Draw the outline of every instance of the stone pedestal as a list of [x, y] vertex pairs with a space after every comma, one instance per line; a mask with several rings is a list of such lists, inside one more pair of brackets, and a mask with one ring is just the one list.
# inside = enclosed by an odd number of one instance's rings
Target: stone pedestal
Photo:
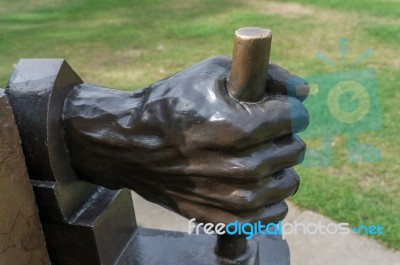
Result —
[[49, 264], [49, 260], [44, 239], [33, 192], [28, 176], [24, 158], [20, 144], [20, 138], [8, 100], [3, 90], [0, 89], [0, 264], [8, 265], [15, 264], [23, 264], [42, 265]]

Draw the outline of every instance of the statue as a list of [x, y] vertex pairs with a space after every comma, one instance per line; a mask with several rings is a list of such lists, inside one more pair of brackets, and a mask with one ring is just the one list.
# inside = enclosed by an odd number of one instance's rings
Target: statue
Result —
[[[276, 65], [270, 65], [267, 77], [267, 93], [263, 100], [249, 104], [237, 101], [230, 96], [226, 88], [226, 81], [230, 72], [231, 60], [227, 57], [214, 57], [141, 90], [130, 92], [117, 91], [93, 85], [83, 84], [75, 86], [66, 98], [63, 114], [64, 134], [72, 165], [79, 178], [112, 189], [129, 188], [151, 201], [164, 206], [186, 217], [215, 223], [238, 220], [243, 222], [259, 220], [266, 222], [282, 220], [288, 210], [283, 201], [297, 190], [299, 178], [291, 167], [302, 161], [306, 145], [294, 134], [305, 129], [308, 122], [307, 112], [301, 102], [305, 97], [294, 97], [281, 94], [286, 88], [286, 80], [291, 77], [288, 72]], [[297, 78], [299, 84], [294, 87], [303, 88], [306, 82]]]
[[[309, 91], [308, 82], [273, 64], [268, 64], [271, 32], [256, 28], [246, 28], [236, 31], [233, 61], [225, 56], [212, 57], [176, 74], [134, 92], [125, 92], [84, 83], [64, 60], [39, 59], [21, 60], [14, 71], [6, 91], [9, 97], [21, 136], [29, 174], [36, 195], [50, 257], [56, 264], [142, 264], [144, 257], [155, 260], [157, 255], [140, 254], [140, 244], [134, 243], [139, 239], [159, 236], [160, 232], [149, 232], [136, 228], [129, 194], [118, 189], [127, 188], [135, 191], [146, 199], [163, 206], [190, 219], [195, 217], [198, 222], [225, 223], [233, 221], [270, 223], [282, 220], [288, 211], [284, 200], [297, 192], [300, 178], [292, 168], [303, 161], [306, 144], [295, 134], [304, 130], [308, 124], [308, 113], [302, 103]], [[205, 264], [258, 264], [258, 244], [255, 240], [247, 250], [244, 238], [219, 237], [216, 256], [210, 254]], [[196, 249], [196, 253], [188, 251], [178, 257], [176, 253], [171, 253], [171, 258], [194, 264], [208, 252], [213, 252], [212, 242], [215, 238], [203, 237], [193, 244], [193, 238], [170, 232], [170, 237], [183, 247]], [[272, 247], [268, 255], [281, 252]], [[219, 255], [236, 261], [221, 261]], [[166, 243], [158, 248], [168, 248], [170, 244]], [[235, 259], [246, 252], [246, 258]], [[147, 259], [144, 264], [154, 264]], [[118, 211], [120, 218], [113, 218]], [[119, 245], [110, 249], [109, 244]]]

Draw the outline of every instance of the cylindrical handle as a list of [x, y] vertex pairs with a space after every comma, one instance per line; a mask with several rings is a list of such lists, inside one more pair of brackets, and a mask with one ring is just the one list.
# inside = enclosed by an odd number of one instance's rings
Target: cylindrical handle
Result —
[[240, 235], [231, 235], [225, 234], [223, 235], [218, 235], [217, 240], [216, 248], [215, 250], [218, 255], [229, 259], [234, 259], [239, 257], [245, 253], [247, 249], [247, 241], [246, 236]]
[[[268, 67], [270, 54], [272, 35], [271, 30], [255, 27], [239, 28], [235, 33], [233, 54], [232, 63], [232, 67], [228, 81], [228, 91], [234, 98], [240, 101], [251, 102], [256, 102], [262, 99], [265, 93], [266, 87], [266, 75]], [[246, 252], [247, 244], [246, 236], [232, 236], [226, 235], [218, 235], [216, 250], [217, 254], [226, 258], [233, 259], [238, 258]]]
[[235, 33], [231, 72], [228, 81], [228, 89], [230, 94], [236, 99], [240, 101], [251, 102], [256, 102], [262, 99], [264, 95], [266, 86], [266, 78], [265, 76], [268, 68], [271, 45], [272, 35], [271, 30], [255, 27], [238, 28]]

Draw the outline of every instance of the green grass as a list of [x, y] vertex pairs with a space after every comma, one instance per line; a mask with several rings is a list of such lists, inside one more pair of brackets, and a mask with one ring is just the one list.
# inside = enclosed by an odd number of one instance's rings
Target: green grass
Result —
[[[219, 54], [231, 55], [233, 33], [236, 28], [249, 25], [272, 28], [274, 34], [271, 59], [298, 75], [306, 76], [372, 68], [376, 69], [382, 126], [378, 130], [361, 132], [357, 137], [360, 142], [376, 146], [381, 151], [381, 161], [374, 163], [350, 163], [347, 159], [346, 135], [335, 135], [334, 140], [332, 165], [322, 167], [297, 166], [303, 181], [300, 190], [292, 200], [300, 206], [318, 211], [336, 220], [349, 222], [353, 225], [381, 223], [385, 230], [384, 236], [374, 238], [392, 248], [400, 249], [400, 142], [398, 136], [400, 129], [398, 100], [400, 96], [400, 20], [400, 4], [397, 0], [383, 1], [323, 1], [299, 0], [295, 3], [290, 2], [210, 0], [202, 1], [189, 0], [181, 1], [175, 0], [131, 1], [125, 0], [105, 1], [83, 0], [40, 0], [16, 1], [0, 0], [0, 86], [5, 87], [13, 66], [19, 58], [50, 57], [65, 58], [85, 81], [122, 89], [133, 89], [143, 87], [208, 57]], [[349, 40], [345, 65], [341, 64], [338, 42], [343, 36]], [[349, 65], [366, 49], [372, 49], [373, 55], [356, 66]], [[316, 51], [322, 51], [337, 67], [331, 67], [316, 58]], [[318, 146], [318, 139], [311, 139], [307, 142], [310, 147]], [[301, 135], [307, 138], [307, 132]]]
[[[321, 0], [298, 0], [297, 2], [305, 4], [314, 5], [322, 7], [327, 8], [342, 10], [351, 10], [361, 12], [368, 14], [379, 16], [391, 16], [395, 18], [400, 17], [400, 1], [396, 0], [366, 0], [358, 1], [336, 0], [327, 1]], [[284, 0], [289, 2], [291, 0]]]
[[379, 25], [377, 26], [373, 26], [369, 27], [368, 32], [373, 38], [375, 38], [379, 39], [383, 42], [391, 43], [395, 45], [400, 46], [400, 33], [399, 35], [400, 29], [400, 25]]

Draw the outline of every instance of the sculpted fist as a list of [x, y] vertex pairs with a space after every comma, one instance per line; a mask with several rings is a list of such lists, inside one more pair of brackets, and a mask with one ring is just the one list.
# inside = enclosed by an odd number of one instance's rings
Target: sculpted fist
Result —
[[283, 200], [296, 192], [299, 184], [299, 177], [291, 167], [302, 162], [306, 145], [294, 134], [305, 129], [308, 123], [308, 114], [302, 103], [308, 92], [308, 85], [304, 80], [291, 75], [285, 70], [275, 65], [269, 65], [265, 98], [257, 103], [239, 102], [230, 96], [226, 85], [232, 62], [229, 57], [214, 57], [158, 82], [145, 89], [134, 92], [123, 92], [86, 84], [76, 86], [66, 99], [63, 118], [65, 138], [73, 167], [80, 178], [110, 188], [126, 187], [135, 191], [145, 198], [172, 210], [186, 217], [209, 222], [252, 221], [277, 222], [286, 215], [287, 207]]

